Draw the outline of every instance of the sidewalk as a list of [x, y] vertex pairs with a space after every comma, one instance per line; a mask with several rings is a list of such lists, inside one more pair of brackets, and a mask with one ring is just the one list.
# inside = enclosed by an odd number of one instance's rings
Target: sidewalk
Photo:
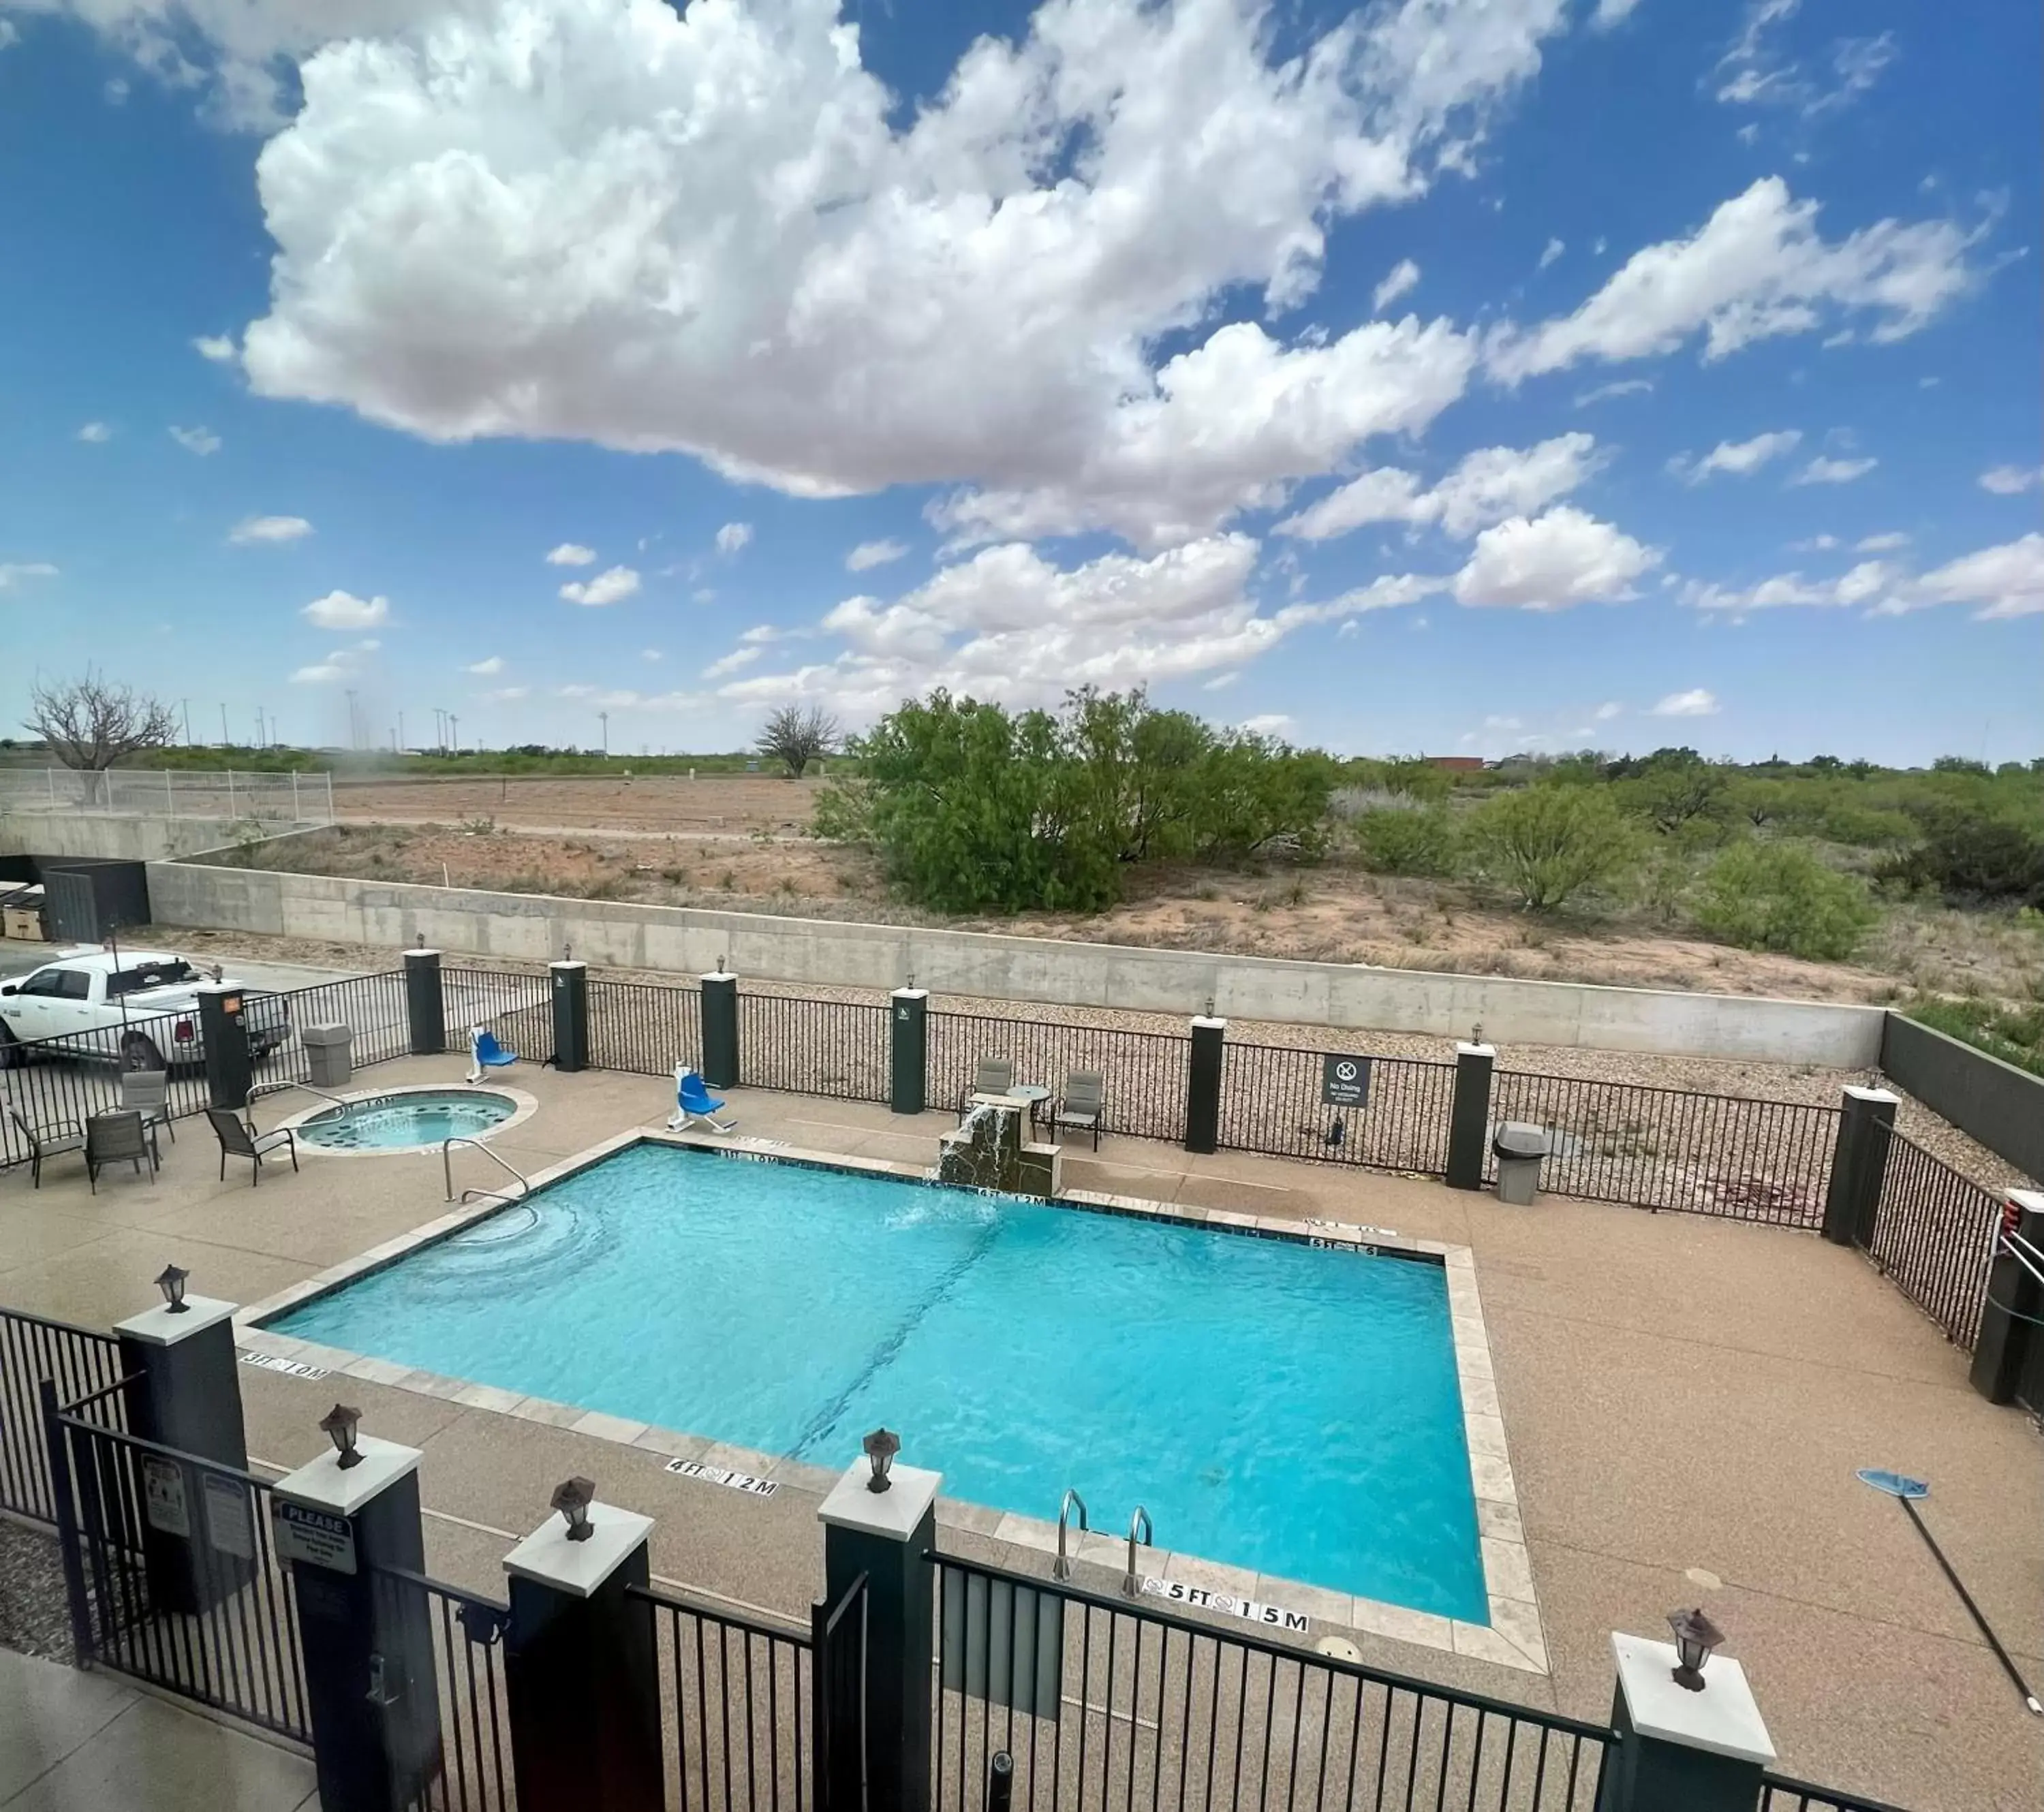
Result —
[[312, 1761], [127, 1685], [111, 1674], [88, 1673], [0, 1649], [0, 1812], [317, 1812], [317, 1799]]

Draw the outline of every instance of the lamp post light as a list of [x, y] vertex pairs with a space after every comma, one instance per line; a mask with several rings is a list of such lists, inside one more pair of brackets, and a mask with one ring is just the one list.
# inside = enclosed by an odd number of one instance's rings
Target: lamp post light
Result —
[[901, 1449], [900, 1437], [883, 1426], [866, 1435], [861, 1445], [872, 1471], [866, 1488], [868, 1491], [878, 1494], [891, 1489], [889, 1475], [893, 1460]]
[[337, 1465], [340, 1469], [350, 1469], [360, 1463], [363, 1457], [358, 1448], [358, 1426], [362, 1415], [359, 1409], [337, 1403], [317, 1425], [332, 1442], [338, 1454]]
[[1673, 1633], [1680, 1664], [1671, 1672], [1673, 1680], [1686, 1691], [1700, 1692], [1704, 1690], [1703, 1671], [1712, 1651], [1727, 1640], [1724, 1634], [1700, 1607], [1671, 1613], [1667, 1620]]
[[167, 1306], [167, 1312], [175, 1314], [188, 1312], [188, 1305], [185, 1300], [189, 1272], [172, 1263], [167, 1265], [154, 1282], [163, 1296]]
[[567, 1526], [566, 1540], [577, 1542], [588, 1541], [594, 1533], [590, 1518], [590, 1507], [594, 1500], [594, 1483], [587, 1478], [577, 1476], [567, 1480], [555, 1488], [549, 1507], [562, 1514]]

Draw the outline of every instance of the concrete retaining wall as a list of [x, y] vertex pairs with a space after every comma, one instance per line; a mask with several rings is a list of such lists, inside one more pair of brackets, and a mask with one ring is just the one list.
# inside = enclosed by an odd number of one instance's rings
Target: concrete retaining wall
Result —
[[1212, 1004], [1220, 1015], [1466, 1038], [1479, 1023], [1487, 1039], [1870, 1069], [1879, 1059], [1884, 1013], [1878, 1008], [1400, 970], [423, 886], [176, 863], [154, 863], [149, 870], [152, 915], [158, 923], [334, 940], [397, 950], [420, 941], [456, 956], [544, 961], [571, 952], [593, 964], [697, 974], [727, 959], [739, 973], [778, 982], [893, 988], [912, 973], [918, 985], [941, 992], [1191, 1015]]
[[178, 819], [57, 811], [0, 814], [0, 851], [40, 856], [153, 862], [180, 858], [223, 847], [233, 841], [234, 821], [217, 818]]
[[1880, 1067], [1898, 1087], [2032, 1178], [2044, 1180], [2044, 1080], [1960, 1041], [1897, 1013], [1887, 1015]]

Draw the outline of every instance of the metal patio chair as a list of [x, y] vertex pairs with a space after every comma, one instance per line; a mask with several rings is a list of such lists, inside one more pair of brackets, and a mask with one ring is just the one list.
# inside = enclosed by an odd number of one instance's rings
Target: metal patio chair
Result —
[[1068, 1127], [1091, 1132], [1093, 1149], [1097, 1150], [1104, 1118], [1104, 1073], [1094, 1071], [1076, 1071], [1067, 1073], [1064, 1090], [1051, 1116], [1053, 1128]]
[[299, 1169], [294, 1134], [289, 1128], [279, 1128], [267, 1133], [258, 1133], [253, 1125], [231, 1109], [209, 1106], [205, 1111], [219, 1140], [221, 1151], [220, 1176], [224, 1181], [227, 1159], [230, 1155], [248, 1157], [252, 1161], [252, 1186], [259, 1186], [260, 1173], [264, 1158], [282, 1150], [289, 1154], [295, 1173]]
[[147, 1162], [149, 1180], [153, 1185], [157, 1169], [157, 1153], [141, 1111], [132, 1109], [110, 1110], [92, 1115], [86, 1123], [85, 1153], [89, 1181], [95, 1195], [98, 1173], [110, 1165], [129, 1161], [138, 1176]]
[[28, 1121], [17, 1108], [10, 1104], [8, 1109], [10, 1119], [28, 1145], [31, 1160], [32, 1186], [39, 1189], [41, 1165], [48, 1158], [71, 1153], [83, 1154], [86, 1143], [84, 1134], [76, 1129], [75, 1123], [61, 1123], [63, 1131], [56, 1125], [38, 1127]]
[[973, 1095], [990, 1094], [1006, 1095], [1014, 1088], [1016, 1065], [1013, 1058], [985, 1055], [977, 1061], [973, 1085], [959, 1102], [958, 1112], [962, 1120]]
[[121, 1107], [140, 1111], [146, 1126], [160, 1127], [169, 1132], [175, 1144], [175, 1127], [167, 1107], [168, 1073], [160, 1069], [124, 1071], [120, 1077]]

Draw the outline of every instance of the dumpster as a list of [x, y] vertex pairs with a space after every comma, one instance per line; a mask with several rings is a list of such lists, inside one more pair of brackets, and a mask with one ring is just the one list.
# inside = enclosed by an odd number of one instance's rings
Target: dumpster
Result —
[[344, 1023], [309, 1026], [300, 1035], [307, 1054], [310, 1084], [317, 1088], [336, 1089], [347, 1087], [352, 1081], [352, 1028]]
[[1548, 1135], [1542, 1127], [1523, 1123], [1506, 1123], [1498, 1127], [1493, 1139], [1493, 1150], [1496, 1161], [1496, 1195], [1499, 1200], [1517, 1205], [1531, 1205], [1536, 1201], [1542, 1163], [1549, 1150]]

